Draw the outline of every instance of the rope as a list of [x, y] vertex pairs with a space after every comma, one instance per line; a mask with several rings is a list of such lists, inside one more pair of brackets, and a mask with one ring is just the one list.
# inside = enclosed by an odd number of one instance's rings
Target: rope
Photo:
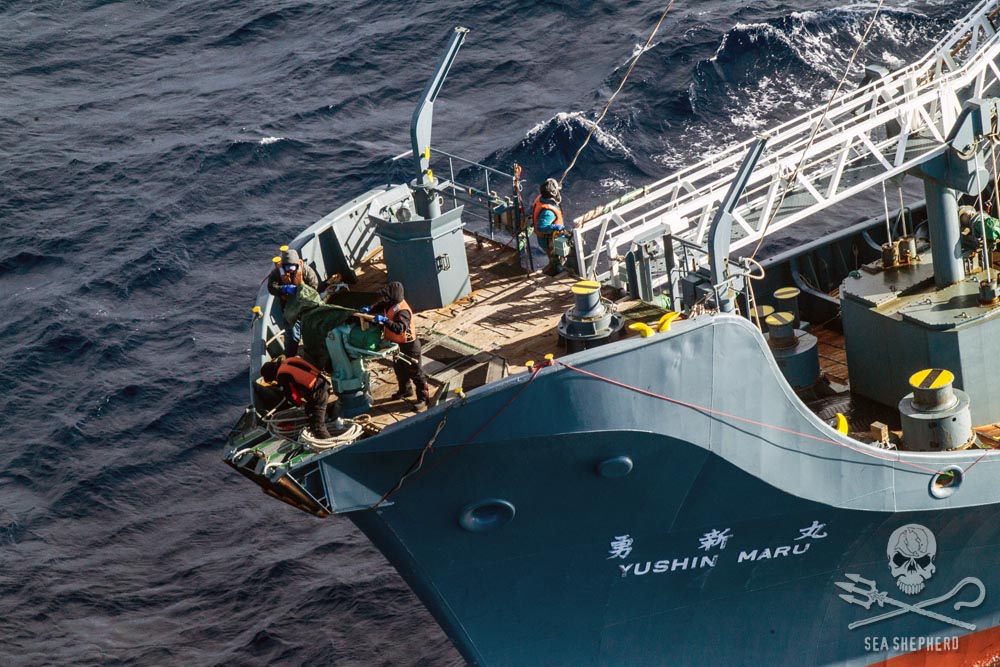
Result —
[[297, 407], [292, 407], [280, 411], [270, 418], [264, 418], [263, 421], [267, 430], [272, 436], [285, 439], [293, 442], [307, 422], [307, 418], [303, 410]]
[[423, 465], [427, 453], [431, 451], [436, 440], [443, 429], [447, 421], [447, 415], [451, 405], [445, 411], [433, 435], [421, 451], [419, 455], [410, 465], [394, 486], [381, 497], [370, 509], [376, 509], [390, 497], [400, 490], [408, 477], [420, 470]]
[[988, 282], [992, 282], [992, 274], [990, 266], [991, 260], [991, 249], [986, 233], [984, 204], [982, 195], [983, 189], [981, 183], [979, 164], [979, 152], [977, 151], [975, 157], [976, 180], [978, 196], [980, 232], [982, 236], [981, 240], [982, 256], [980, 264], [985, 269]]
[[574, 166], [577, 160], [608, 111], [611, 104], [623, 88], [628, 78], [642, 54], [646, 51], [665, 18], [674, 4], [674, 0], [670, 0], [666, 8], [657, 22], [642, 48], [632, 61], [628, 69], [622, 79], [618, 87], [609, 99], [599, 116], [590, 129], [583, 143], [577, 151], [570, 164], [566, 169], [559, 180], [559, 185], [561, 190], [565, 178]]
[[899, 208], [899, 215], [902, 227], [903, 237], [907, 237], [908, 235], [906, 225], [906, 219], [904, 201], [901, 180], [897, 185], [900, 205]]
[[[647, 396], [692, 409], [701, 412], [801, 437], [826, 443], [837, 445], [868, 456], [909, 466], [934, 475], [944, 474], [945, 471], [933, 469], [914, 462], [904, 460], [898, 457], [885, 456], [825, 437], [799, 432], [794, 430], [715, 410], [672, 398], [607, 378], [560, 361], [556, 360], [559, 365], [576, 372], [619, 387]], [[982, 455], [966, 468], [966, 473], [988, 455], [992, 450], [987, 449]]]
[[790, 185], [794, 182], [819, 131], [834, 101], [837, 97], [847, 78], [855, 61], [873, 28], [884, 3], [884, 0], [879, 0], [871, 21], [862, 36], [857, 47], [849, 60], [843, 76], [835, 89], [815, 126], [798, 162], [795, 168], [785, 181], [785, 186], [777, 203], [771, 210], [751, 257], [755, 257], [760, 249], [769, 227], [781, 206], [788, 192]]
[[[491, 417], [476, 431], [463, 442], [417, 476], [414, 481], [420, 479], [459, 452], [474, 440], [508, 408], [533, 383], [540, 369], [551, 364], [537, 364], [531, 368], [531, 375], [528, 381]], [[408, 478], [415, 474], [422, 468], [426, 456], [432, 449], [435, 441], [444, 427], [448, 413], [454, 402], [446, 410], [434, 434], [418, 456], [410, 465], [394, 487], [385, 493], [379, 501], [369, 508], [376, 509], [388, 499], [400, 491]]]
[[342, 433], [327, 439], [320, 439], [305, 430], [300, 433], [299, 438], [301, 442], [317, 453], [338, 448], [353, 442], [360, 436], [363, 430], [362, 424], [356, 423], [350, 419], [342, 419], [351, 425]]

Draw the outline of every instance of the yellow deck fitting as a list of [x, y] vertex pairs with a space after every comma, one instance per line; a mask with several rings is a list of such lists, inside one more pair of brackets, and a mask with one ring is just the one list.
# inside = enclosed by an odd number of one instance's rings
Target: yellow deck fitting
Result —
[[578, 282], [571, 288], [573, 294], [582, 295], [592, 293], [600, 289], [600, 283], [596, 281], [583, 280]]
[[844, 414], [838, 412], [836, 415], [836, 430], [842, 434], [848, 434], [848, 422]]
[[666, 313], [660, 317], [657, 327], [657, 332], [665, 332], [670, 330], [671, 323], [681, 316], [680, 312], [672, 311]]
[[632, 331], [638, 332], [643, 338], [649, 337], [654, 335], [654, 330], [646, 324], [641, 322], [637, 322], [628, 325], [628, 329]]
[[910, 377], [909, 382], [910, 386], [916, 389], [938, 389], [954, 382], [954, 376], [950, 371], [942, 369], [925, 369], [915, 373]]
[[768, 315], [764, 322], [770, 327], [778, 327], [789, 324], [794, 321], [794, 317], [791, 313], [785, 312], [779, 312]]

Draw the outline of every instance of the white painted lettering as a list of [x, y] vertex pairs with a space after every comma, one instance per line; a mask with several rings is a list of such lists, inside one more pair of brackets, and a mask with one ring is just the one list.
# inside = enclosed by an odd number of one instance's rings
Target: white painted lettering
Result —
[[710, 557], [706, 556], [702, 556], [699, 567], [715, 567], [717, 560], [718, 556], [717, 554]]
[[656, 562], [653, 568], [653, 573], [663, 573], [669, 571], [670, 562], [667, 560], [661, 560]]
[[628, 572], [632, 568], [634, 564], [630, 564], [626, 565], [619, 565], [620, 568], [622, 573], [621, 576], [623, 577], [627, 576]]
[[799, 555], [804, 553], [809, 550], [810, 542], [805, 542], [794, 545], [793, 550], [793, 554]]
[[640, 571], [641, 564], [636, 564], [633, 573], [637, 576], [641, 576], [649, 573], [651, 568], [652, 563], [648, 561], [645, 564], [645, 569]]
[[683, 560], [674, 559], [671, 568], [671, 572], [679, 569], [686, 570], [688, 566], [688, 558], [684, 558]]
[[774, 557], [782, 556], [788, 556], [791, 548], [788, 546], [783, 546], [775, 548], [774, 553]]
[[757, 549], [749, 552], [741, 551], [738, 559], [738, 563], [747, 560], [754, 561], [757, 557]]
[[762, 551], [761, 551], [756, 560], [771, 559], [772, 555], [770, 548], [766, 548]]

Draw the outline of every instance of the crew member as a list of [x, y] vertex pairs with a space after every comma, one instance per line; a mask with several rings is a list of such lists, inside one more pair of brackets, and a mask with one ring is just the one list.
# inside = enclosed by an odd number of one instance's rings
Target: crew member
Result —
[[413, 397], [413, 389], [411, 383], [416, 386], [417, 411], [426, 409], [429, 396], [426, 378], [420, 365], [421, 351], [421, 344], [416, 334], [413, 311], [404, 298], [404, 289], [402, 283], [393, 280], [376, 292], [380, 300], [371, 306], [362, 308], [361, 313], [377, 312], [373, 320], [382, 327], [382, 335], [385, 340], [398, 344], [401, 355], [394, 358], [393, 365], [398, 385], [398, 391], [392, 395], [392, 399], [397, 400]]
[[548, 178], [539, 187], [540, 192], [533, 203], [532, 216], [534, 232], [540, 247], [545, 251], [548, 261], [542, 272], [550, 276], [554, 276], [560, 273], [563, 269], [554, 253], [554, 238], [562, 234], [565, 230], [561, 208], [561, 195], [559, 183], [554, 178]]
[[[319, 287], [318, 275], [311, 267], [307, 266], [299, 256], [297, 250], [282, 245], [280, 257], [275, 258], [275, 265], [267, 279], [268, 290], [273, 296], [278, 296], [283, 309], [288, 300], [295, 294], [298, 285], [305, 283], [318, 291]], [[285, 328], [285, 351], [288, 356], [296, 355], [301, 336], [301, 325], [297, 322], [294, 326]]]
[[304, 408], [310, 433], [315, 439], [323, 440], [332, 438], [325, 423], [330, 394], [330, 385], [318, 368], [301, 357], [293, 356], [269, 361], [261, 367], [261, 376], [268, 383], [276, 382], [284, 393], [286, 400]]
[[980, 214], [973, 206], [962, 206], [958, 209], [961, 228], [970, 230], [972, 237], [976, 239], [978, 245], [981, 241], [984, 226], [988, 244], [988, 248], [991, 252], [996, 249], [997, 243], [1000, 239], [1000, 220], [987, 214]]

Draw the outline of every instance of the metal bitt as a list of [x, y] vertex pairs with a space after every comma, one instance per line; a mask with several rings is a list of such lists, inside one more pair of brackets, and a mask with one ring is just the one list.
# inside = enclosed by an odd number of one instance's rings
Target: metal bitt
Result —
[[898, 240], [898, 260], [900, 264], [909, 264], [918, 260], [915, 236], [904, 236]]
[[954, 376], [950, 371], [942, 369], [925, 369], [912, 375], [908, 381], [914, 392], [905, 396], [899, 403], [903, 434], [903, 442], [907, 449], [918, 451], [934, 451], [960, 449], [971, 444], [973, 437], [969, 398], [966, 393], [952, 387]]
[[595, 281], [580, 281], [573, 286], [572, 291], [575, 297], [575, 304], [563, 316], [557, 326], [557, 330], [561, 338], [566, 341], [567, 351], [571, 353], [616, 340], [624, 324], [624, 317], [615, 311], [612, 303], [600, 296], [600, 283]]
[[794, 328], [794, 315], [788, 312], [776, 312], [765, 319], [768, 330], [766, 337], [773, 356], [788, 383], [795, 389], [806, 388], [815, 384], [819, 377], [818, 341], [815, 336]]
[[1000, 294], [999, 296], [996, 282], [992, 280], [984, 280], [979, 282], [979, 303], [983, 305], [992, 305], [1000, 302]]
[[901, 262], [899, 243], [893, 241], [883, 244], [881, 249], [882, 255], [882, 265], [883, 269], [888, 269], [897, 267]]
[[766, 333], [768, 331], [766, 323], [766, 319], [775, 312], [775, 308], [772, 306], [764, 304], [757, 306], [751, 314], [751, 316], [754, 322], [762, 332]]
[[441, 212], [439, 195], [435, 186], [435, 179], [429, 167], [432, 123], [433, 117], [433, 106], [446, 77], [469, 30], [462, 27], [455, 27], [447, 48], [433, 76], [425, 88], [420, 101], [413, 113], [411, 121], [411, 136], [412, 152], [417, 175], [413, 183], [415, 208], [418, 215], [428, 219], [438, 217]]
[[786, 287], [778, 289], [774, 292], [773, 296], [776, 302], [775, 312], [781, 312], [790, 313], [793, 318], [792, 327], [797, 328], [801, 325], [799, 314], [799, 309], [797, 300], [801, 293], [799, 289], [795, 287]]

